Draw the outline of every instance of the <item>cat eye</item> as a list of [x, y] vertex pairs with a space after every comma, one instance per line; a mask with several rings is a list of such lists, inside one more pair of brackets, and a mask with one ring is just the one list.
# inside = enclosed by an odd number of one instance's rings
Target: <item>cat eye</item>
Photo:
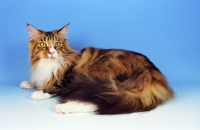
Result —
[[40, 43], [40, 47], [45, 48], [46, 47], [46, 43], [42, 42]]
[[56, 42], [55, 45], [55, 47], [60, 47], [61, 45], [61, 43], [60, 42]]

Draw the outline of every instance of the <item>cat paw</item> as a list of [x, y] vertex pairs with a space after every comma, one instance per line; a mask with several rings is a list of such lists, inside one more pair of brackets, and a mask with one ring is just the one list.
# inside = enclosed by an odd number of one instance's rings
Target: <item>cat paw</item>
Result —
[[34, 100], [42, 100], [47, 99], [52, 97], [54, 95], [48, 94], [50, 93], [45, 93], [42, 91], [36, 91], [31, 94], [31, 98]]
[[65, 114], [72, 113], [73, 109], [72, 111], [72, 108], [69, 108], [67, 104], [57, 104], [55, 107], [55, 109], [56, 113], [61, 114]]
[[21, 81], [20, 87], [24, 89], [29, 89], [33, 88], [29, 82], [27, 81], [23, 81], [22, 83]]
[[56, 113], [61, 114], [77, 113], [88, 113], [95, 112], [97, 110], [97, 106], [91, 103], [88, 103], [76, 101], [68, 101], [68, 102], [61, 104], [57, 104], [55, 107], [55, 109]]
[[71, 103], [72, 102], [66, 102], [68, 103], [58, 104], [56, 105], [55, 108], [56, 113], [61, 114], [65, 114], [74, 113], [77, 105], [76, 106], [75, 102]]

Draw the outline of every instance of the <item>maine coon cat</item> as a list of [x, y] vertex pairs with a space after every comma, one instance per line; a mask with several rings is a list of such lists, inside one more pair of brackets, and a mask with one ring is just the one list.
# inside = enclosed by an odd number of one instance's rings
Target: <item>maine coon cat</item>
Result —
[[67, 25], [60, 29], [49, 32], [37, 29], [31, 25], [27, 24], [30, 39], [29, 42], [29, 46], [31, 66], [31, 72], [30, 81], [23, 81], [20, 86], [23, 88], [34, 88], [39, 89], [31, 94], [31, 98], [35, 100], [40, 100], [47, 99], [55, 95], [59, 96], [61, 103], [55, 106], [55, 111], [59, 114], [81, 112], [94, 112], [100, 114], [116, 114], [138, 112], [151, 110], [155, 108], [159, 105], [169, 100], [173, 97], [173, 91], [169, 86], [164, 76], [154, 64], [145, 56], [136, 52], [119, 49], [102, 49], [90, 47], [85, 48], [79, 52], [79, 51], [74, 50], [70, 47], [66, 37], [66, 33], [68, 29], [68, 25]]

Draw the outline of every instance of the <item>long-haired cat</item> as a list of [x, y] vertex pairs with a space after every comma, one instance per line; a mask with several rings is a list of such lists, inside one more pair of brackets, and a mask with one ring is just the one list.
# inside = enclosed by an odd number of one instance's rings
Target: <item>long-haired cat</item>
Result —
[[20, 86], [23, 88], [36, 88], [39, 90], [32, 93], [31, 98], [35, 100], [40, 100], [49, 98], [55, 95], [60, 96], [60, 102], [62, 103], [55, 106], [55, 111], [62, 114], [66, 113], [85, 112], [94, 112], [100, 114], [116, 114], [138, 112], [152, 110], [160, 104], [170, 100], [173, 96], [173, 92], [162, 73], [159, 70], [146, 56], [136, 52], [118, 49], [102, 49], [90, 47], [85, 48], [79, 52], [70, 47], [66, 37], [66, 33], [68, 29], [68, 25], [67, 25], [60, 29], [49, 32], [37, 29], [31, 25], [27, 24], [30, 39], [29, 44], [31, 67], [31, 74], [30, 81], [23, 81]]

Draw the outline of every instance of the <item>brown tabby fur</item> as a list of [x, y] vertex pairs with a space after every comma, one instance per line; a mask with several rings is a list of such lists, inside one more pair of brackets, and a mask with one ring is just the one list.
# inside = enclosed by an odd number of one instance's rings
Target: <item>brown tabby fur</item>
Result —
[[[79, 52], [71, 49], [65, 35], [66, 30], [67, 32], [68, 24], [59, 30], [55, 30], [51, 32], [47, 32], [40, 30], [35, 34], [31, 36], [29, 44], [30, 56], [32, 66], [31, 71], [38, 67], [38, 62], [42, 59], [48, 59], [47, 55], [49, 52], [49, 47], [43, 48], [39, 47], [38, 44], [44, 41], [50, 44], [53, 44], [58, 41], [62, 44], [59, 48], [55, 48], [59, 55], [63, 59], [60, 64], [60, 67], [56, 73], [57, 74], [52, 74], [50, 79], [45, 81], [42, 86], [38, 86], [32, 81], [32, 85], [50, 94], [56, 94], [61, 97], [61, 102], [66, 102], [70, 100], [77, 100], [85, 102], [90, 102], [97, 105], [98, 107], [97, 113], [102, 114], [113, 114], [128, 113], [142, 111], [148, 111], [169, 100], [173, 97], [173, 92], [162, 73], [159, 70], [147, 57], [139, 53], [131, 51], [116, 49], [101, 49], [90, 47], [85, 48]], [[55, 61], [52, 57], [50, 60]]]

